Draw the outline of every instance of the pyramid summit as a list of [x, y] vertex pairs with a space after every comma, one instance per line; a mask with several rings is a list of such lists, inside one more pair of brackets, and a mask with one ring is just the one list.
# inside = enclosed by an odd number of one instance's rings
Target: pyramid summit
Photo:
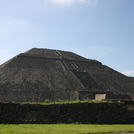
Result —
[[134, 77], [128, 77], [104, 65], [100, 62], [96, 60], [87, 59], [81, 56], [71, 52], [58, 50], [33, 48], [25, 52], [20, 54], [9, 60], [0, 66], [0, 101], [5, 101], [5, 102], [9, 101], [20, 102], [44, 102], [46, 98], [51, 101], [64, 100], [68, 99], [69, 100], [74, 100], [78, 99], [82, 100], [87, 99], [94, 99], [96, 94], [98, 95], [104, 94], [108, 96], [112, 99], [123, 97], [123, 98], [127, 98], [129, 96], [134, 97], [134, 86], [133, 88], [134, 81]]

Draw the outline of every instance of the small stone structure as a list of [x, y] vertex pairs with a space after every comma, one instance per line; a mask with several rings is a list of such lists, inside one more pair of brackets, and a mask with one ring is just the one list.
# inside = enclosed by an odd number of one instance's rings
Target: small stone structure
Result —
[[78, 101], [79, 100], [83, 100], [92, 99], [101, 101], [102, 100], [131, 100], [132, 99], [129, 95], [117, 94], [112, 93], [114, 92], [106, 91], [97, 91], [93, 90], [95, 91], [75, 91], [75, 95]]
[[95, 96], [95, 100], [102, 101], [100, 100], [105, 100], [106, 98], [106, 94], [96, 94]]
[[100, 100], [98, 101], [105, 100], [131, 100], [132, 98], [128, 95], [114, 94], [96, 94], [95, 96], [95, 100]]
[[39, 102], [44, 102], [46, 98], [52, 101], [56, 101], [60, 99], [64, 100], [68, 99], [69, 100], [74, 100], [78, 99], [82, 100], [87, 99], [95, 99], [95, 94], [106, 94], [106, 99], [114, 96], [115, 95], [110, 96], [109, 92], [111, 92], [116, 95], [120, 95], [120, 99], [123, 99], [121, 95], [127, 95], [129, 99], [134, 97], [134, 77], [128, 77], [104, 65], [100, 62], [95, 60], [87, 59], [74, 53], [65, 51], [48, 49], [40, 49], [34, 48], [26, 52], [20, 54], [11, 59], [0, 66], [0, 101], [9, 102], [34, 102], [32, 101]]

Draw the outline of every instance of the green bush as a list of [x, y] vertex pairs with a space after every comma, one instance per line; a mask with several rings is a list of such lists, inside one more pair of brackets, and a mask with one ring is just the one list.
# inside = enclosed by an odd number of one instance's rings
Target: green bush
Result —
[[65, 103], [69, 103], [68, 98], [65, 102]]
[[50, 103], [49, 99], [45, 99], [45, 103]]
[[59, 98], [59, 103], [62, 104], [64, 102], [60, 99]]

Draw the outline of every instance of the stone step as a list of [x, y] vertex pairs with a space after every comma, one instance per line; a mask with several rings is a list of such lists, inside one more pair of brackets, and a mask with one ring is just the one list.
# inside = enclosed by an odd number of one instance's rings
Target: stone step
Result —
[[98, 84], [91, 76], [88, 72], [72, 71], [74, 70], [71, 71], [74, 73], [74, 74], [83, 85], [84, 86], [86, 90], [95, 89], [101, 89], [101, 88]]

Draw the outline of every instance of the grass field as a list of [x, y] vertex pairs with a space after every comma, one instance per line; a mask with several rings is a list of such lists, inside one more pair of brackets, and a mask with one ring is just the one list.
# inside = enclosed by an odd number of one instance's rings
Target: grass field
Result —
[[76, 124], [56, 124], [52, 125], [36, 124], [27, 124], [13, 125], [9, 125], [1, 124], [0, 127], [0, 134], [86, 134], [91, 133], [104, 132], [102, 133], [111, 132], [122, 132], [120, 131], [127, 132], [134, 132], [134, 125], [94, 125]]

